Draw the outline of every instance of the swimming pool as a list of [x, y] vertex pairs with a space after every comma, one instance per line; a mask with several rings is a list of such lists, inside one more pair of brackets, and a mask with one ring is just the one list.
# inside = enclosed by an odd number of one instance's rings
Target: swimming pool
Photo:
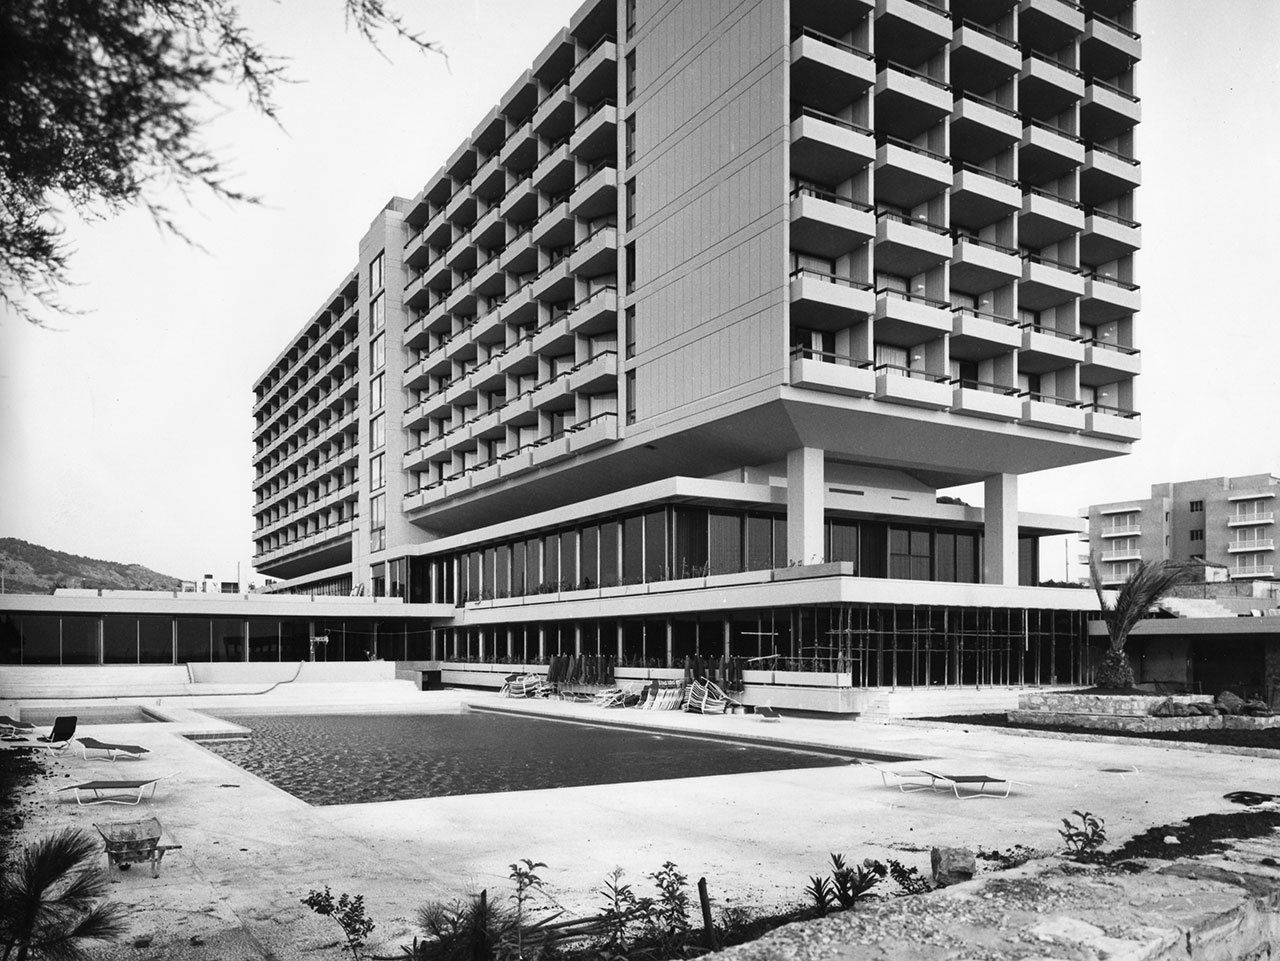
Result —
[[141, 706], [135, 705], [83, 705], [52, 707], [23, 707], [21, 720], [41, 726], [50, 726], [57, 716], [70, 715], [77, 717], [77, 725], [100, 724], [154, 723], [157, 719], [149, 715]]
[[841, 765], [849, 763], [847, 756], [484, 712], [456, 714], [400, 715], [218, 715], [253, 731], [247, 740], [203, 743], [207, 748], [310, 804], [329, 805], [604, 784]]

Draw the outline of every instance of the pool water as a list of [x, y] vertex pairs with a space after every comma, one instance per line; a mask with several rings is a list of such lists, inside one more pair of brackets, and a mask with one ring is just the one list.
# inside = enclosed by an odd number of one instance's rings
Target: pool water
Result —
[[78, 705], [74, 706], [23, 708], [21, 720], [41, 726], [51, 726], [57, 716], [68, 715], [76, 716], [78, 729], [93, 724], [154, 723], [156, 719], [146, 714], [140, 706], [132, 705]]
[[844, 756], [481, 712], [458, 714], [402, 715], [358, 715], [220, 716], [252, 730], [250, 739], [203, 743], [206, 747], [310, 804], [329, 805], [604, 784], [842, 765], [850, 761]]

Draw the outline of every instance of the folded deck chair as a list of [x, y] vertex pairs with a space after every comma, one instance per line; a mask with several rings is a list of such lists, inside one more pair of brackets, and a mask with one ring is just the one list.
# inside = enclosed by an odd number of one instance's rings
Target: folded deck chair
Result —
[[95, 827], [104, 839], [109, 866], [116, 866], [122, 871], [128, 870], [133, 863], [150, 862], [152, 866], [152, 877], [158, 877], [159, 865], [165, 853], [170, 850], [181, 849], [182, 845], [172, 844], [162, 845], [158, 843], [163, 830], [158, 819], [153, 817], [136, 821], [95, 823]]
[[51, 751], [60, 752], [71, 746], [71, 739], [75, 732], [78, 720], [77, 716], [57, 716], [49, 736], [38, 736], [36, 741], [44, 743], [37, 745]]
[[130, 780], [116, 780], [100, 779], [60, 788], [59, 792], [74, 791], [77, 804], [82, 806], [103, 803], [137, 805], [149, 791], [149, 797], [154, 797], [156, 786], [159, 781], [172, 776], [172, 774], [144, 779]]
[[34, 732], [34, 725], [12, 718], [7, 715], [0, 715], [0, 736], [7, 740], [26, 740], [20, 735], [26, 735]]
[[[983, 798], [1008, 798], [1013, 783], [1019, 783], [1009, 779], [985, 774], [961, 775], [943, 774], [920, 768], [920, 773], [932, 779], [931, 789], [945, 791], [949, 786], [957, 798], [961, 800]], [[968, 793], [961, 794], [961, 785], [970, 789]], [[993, 793], [987, 793], [988, 784], [993, 785]], [[1003, 793], [998, 793], [1002, 784], [1004, 788]]]
[[120, 757], [128, 757], [140, 760], [142, 755], [150, 752], [146, 748], [135, 745], [120, 744], [100, 741], [91, 737], [82, 737], [76, 739], [81, 744], [82, 756], [88, 760], [88, 750], [105, 751], [113, 762]]
[[769, 706], [756, 706], [755, 713], [762, 721], [771, 722], [777, 722], [781, 720], [781, 716], [776, 710]]

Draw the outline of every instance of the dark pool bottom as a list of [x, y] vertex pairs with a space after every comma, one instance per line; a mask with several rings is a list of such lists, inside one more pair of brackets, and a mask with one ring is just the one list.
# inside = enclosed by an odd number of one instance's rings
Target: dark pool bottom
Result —
[[850, 762], [843, 756], [483, 712], [457, 714], [407, 715], [352, 715], [220, 716], [253, 730], [249, 740], [205, 743], [210, 749], [310, 804], [329, 805], [656, 780], [842, 765]]

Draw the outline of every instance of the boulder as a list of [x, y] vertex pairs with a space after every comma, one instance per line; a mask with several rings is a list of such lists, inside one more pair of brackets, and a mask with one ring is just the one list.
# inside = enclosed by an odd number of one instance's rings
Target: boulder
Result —
[[1151, 715], [1158, 717], [1168, 717], [1173, 716], [1174, 701], [1170, 698], [1167, 698], [1151, 709]]
[[976, 868], [975, 853], [966, 848], [934, 847], [931, 852], [931, 863], [933, 880], [941, 887], [973, 879]]
[[1201, 716], [1216, 716], [1217, 712], [1215, 706], [1211, 703], [1195, 703], [1190, 706]]
[[1265, 703], [1260, 700], [1249, 700], [1244, 703], [1242, 707], [1242, 713], [1248, 716], [1259, 717], [1270, 717], [1272, 713]]
[[1235, 715], [1240, 714], [1244, 703], [1243, 699], [1233, 693], [1228, 691], [1224, 691], [1217, 697], [1217, 703], [1221, 705], [1228, 714]]

